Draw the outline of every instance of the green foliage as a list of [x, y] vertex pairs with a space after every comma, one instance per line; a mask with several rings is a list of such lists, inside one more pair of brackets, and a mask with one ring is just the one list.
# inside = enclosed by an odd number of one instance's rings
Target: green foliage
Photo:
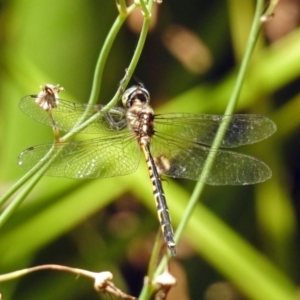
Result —
[[[149, 34], [150, 18], [145, 14], [142, 35], [131, 32], [124, 12], [117, 10], [114, 1], [7, 1], [1, 8], [1, 31], [0, 134], [2, 142], [0, 152], [0, 187], [2, 196], [0, 242], [0, 274], [40, 264], [55, 263], [98, 271], [109, 270], [114, 274], [116, 285], [126, 291], [126, 282], [134, 282], [131, 294], [139, 295], [143, 278], [134, 276], [134, 267], [145, 276], [149, 258], [145, 255], [158, 225], [149, 178], [144, 164], [132, 175], [107, 179], [79, 181], [44, 177], [34, 172], [26, 175], [16, 164], [17, 155], [24, 149], [33, 145], [52, 142], [53, 137], [50, 129], [25, 116], [19, 109], [18, 102], [25, 95], [37, 93], [39, 86], [48, 83], [59, 84], [67, 90], [59, 96], [70, 101], [114, 104], [119, 96], [119, 82], [123, 78], [125, 68], [142, 80], [151, 93], [152, 102], [156, 112], [194, 112], [223, 114], [229, 102], [232, 110], [266, 115], [277, 124], [278, 130], [274, 136], [256, 145], [238, 150], [258, 157], [269, 165], [273, 172], [272, 180], [250, 187], [201, 187], [194, 191], [194, 201], [198, 200], [193, 212], [188, 213], [187, 219], [182, 219], [193, 190], [190, 182], [168, 180], [163, 182], [174, 226], [183, 230], [178, 256], [183, 265], [193, 261], [185, 271], [189, 280], [189, 292], [192, 299], [200, 299], [210, 285], [217, 281], [228, 280], [244, 295], [251, 299], [294, 299], [295, 288], [293, 284], [299, 276], [297, 264], [299, 245], [297, 234], [297, 213], [295, 206], [299, 189], [296, 184], [299, 179], [298, 139], [299, 123], [299, 88], [295, 83], [300, 74], [299, 28], [275, 43], [268, 45], [263, 39], [263, 32], [259, 37], [245, 77], [237, 86], [242, 88], [238, 103], [230, 103], [244, 53], [251, 50], [247, 44], [254, 13], [253, 1], [228, 1], [227, 7], [220, 1], [193, 1], [172, 3], [165, 1], [158, 7], [157, 23]], [[81, 278], [75, 280], [69, 275], [47, 272], [8, 282], [0, 282], [0, 293], [7, 299], [99, 299], [90, 283]], [[190, 29], [208, 45], [215, 61], [210, 70], [200, 75], [191, 73], [169, 54], [163, 46], [162, 35], [173, 20]], [[11, 199], [11, 206], [4, 206], [6, 191], [12, 187], [15, 194]], [[93, 80], [93, 75], [100, 49], [102, 50]], [[147, 299], [147, 289], [142, 292], [141, 299]], [[152, 264], [149, 273], [156, 273]], [[256, 32], [251, 37], [256, 41]]]

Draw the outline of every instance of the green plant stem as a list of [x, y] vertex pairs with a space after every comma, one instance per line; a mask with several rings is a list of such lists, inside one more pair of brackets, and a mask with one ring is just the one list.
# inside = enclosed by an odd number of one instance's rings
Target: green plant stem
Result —
[[[0, 207], [1, 207], [8, 201], [10, 197], [14, 195], [14, 193], [18, 191], [33, 175], [30, 173], [28, 172], [19, 180], [10, 188], [9, 189], [5, 194], [0, 197]], [[36, 170], [39, 168], [37, 167], [38, 168], [33, 168]], [[1, 220], [1, 217], [0, 215], [0, 219]], [[2, 226], [0, 225], [0, 228]], [[1, 222], [1, 221], [0, 222], [1, 225]]]
[[[229, 115], [233, 114], [242, 86], [242, 84], [245, 78], [247, 68], [249, 64], [250, 58], [254, 48], [260, 29], [260, 18], [263, 11], [263, 0], [257, 0], [255, 14], [252, 27], [250, 32], [245, 54], [242, 61], [232, 93], [225, 111], [225, 115]], [[185, 211], [181, 220], [177, 228], [175, 235], [175, 240], [178, 242], [192, 214], [200, 196], [201, 196], [205, 186], [205, 178], [209, 172], [214, 160], [215, 155], [217, 151], [212, 151], [209, 155], [205, 164], [201, 175], [197, 184], [196, 185]], [[218, 149], [221, 143], [227, 127], [229, 122], [223, 122], [220, 126], [213, 144], [211, 148]], [[157, 276], [162, 272], [165, 267], [170, 256], [166, 255], [157, 269], [156, 274]]]
[[162, 239], [161, 232], [160, 228], [159, 228], [154, 244], [151, 254], [151, 258], [149, 264], [147, 275], [147, 279], [149, 283], [149, 284], [146, 285], [150, 288], [148, 289], [152, 289], [152, 287], [151, 283], [153, 279], [155, 270], [159, 256], [161, 248]]
[[121, 15], [122, 14], [127, 14], [127, 9], [125, 0], [118, 0], [116, 1], [118, 9]]
[[[96, 65], [90, 98], [88, 102], [92, 105], [95, 104], [99, 96], [103, 72], [107, 58], [117, 34], [119, 31], [125, 20], [128, 16], [137, 6], [134, 4], [126, 9], [126, 14], [120, 14], [117, 18], [112, 27], [105, 41], [101, 51]], [[21, 187], [36, 174], [37, 170], [40, 174], [40, 168], [49, 160], [53, 161], [56, 158], [52, 156], [52, 151], [49, 151], [39, 163], [29, 171], [11, 188], [0, 198], [0, 207]], [[110, 103], [104, 110], [93, 116], [88, 120], [83, 123], [82, 122], [85, 118], [82, 116], [73, 130], [60, 138], [60, 142], [64, 142], [71, 137], [97, 119], [104, 112], [108, 110], [116, 104], [121, 94], [117, 92]], [[143, 34], [140, 39], [129, 69], [132, 74], [141, 54], [146, 38], [149, 25], [149, 19], [148, 17], [143, 27]], [[28, 193], [21, 193], [2, 213], [0, 217], [0, 225], [2, 225], [21, 203], [26, 197]], [[38, 180], [36, 177], [28, 184], [28, 189], [30, 190], [37, 184]], [[48, 167], [51, 164], [47, 164]], [[41, 176], [37, 177], [41, 179]]]
[[[11, 196], [29, 180], [34, 176], [37, 172], [40, 173], [42, 172], [41, 168], [45, 165], [47, 161], [47, 157], [51, 158], [51, 154], [54, 149], [52, 147], [47, 154], [46, 153], [45, 159], [42, 160], [37, 164], [30, 170], [19, 180], [0, 198], [0, 207], [6, 203]], [[0, 217], [0, 223], [1, 225], [1, 220], [2, 214]]]
[[102, 80], [103, 73], [106, 61], [108, 56], [116, 37], [128, 15], [137, 7], [134, 3], [126, 10], [126, 14], [122, 13], [119, 14], [107, 36], [100, 52], [98, 60], [96, 64], [93, 81], [92, 88], [88, 104], [93, 105], [97, 103], [100, 91]]
[[[101, 111], [102, 113], [108, 111], [113, 108], [116, 104], [117, 101], [119, 100], [122, 93], [125, 89], [129, 82], [133, 74], [141, 55], [146, 39], [149, 29], [151, 18], [151, 16], [148, 10], [148, 8], [141, 5], [143, 13], [144, 13], [144, 19], [141, 32], [139, 38], [137, 45], [130, 63], [126, 71], [125, 77], [123, 79], [120, 84], [120, 87], [115, 95], [112, 100], [108, 103], [106, 105]], [[152, 2], [154, 1], [150, 1], [149, 5], [150, 9], [152, 6]], [[139, 2], [143, 4], [143, 1]]]
[[262, 21], [268, 20], [271, 15], [272, 17], [272, 13], [273, 14], [276, 7], [279, 1], [280, 0], [271, 0], [263, 16], [262, 17]]
[[55, 147], [53, 146], [45, 156], [44, 159], [41, 160], [16, 183], [1, 199], [3, 203], [8, 200], [10, 196], [14, 194], [17, 190], [19, 188], [28, 181], [27, 185], [5, 209], [0, 216], [0, 228], [15, 211], [19, 206], [26, 198], [29, 193], [35, 186], [39, 181], [47, 170], [56, 156], [51, 156], [52, 153]]
[[9, 218], [17, 209], [31, 191], [35, 186], [41, 178], [43, 175], [43, 173], [38, 173], [33, 177], [31, 178], [30, 182], [16, 197], [8, 206], [3, 212], [0, 216], [0, 229], [3, 225]]

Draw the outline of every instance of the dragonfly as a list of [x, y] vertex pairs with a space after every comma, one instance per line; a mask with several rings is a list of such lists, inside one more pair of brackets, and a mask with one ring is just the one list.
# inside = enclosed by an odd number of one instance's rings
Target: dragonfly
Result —
[[[274, 122], [264, 116], [252, 114], [219, 115], [188, 113], [175, 113], [155, 114], [150, 104], [150, 95], [147, 89], [141, 84], [135, 85], [124, 91], [121, 97], [122, 106], [117, 106], [107, 111], [103, 110], [103, 105], [96, 105], [80, 104], [60, 99], [58, 95], [62, 88], [58, 86], [47, 84], [39, 94], [26, 96], [20, 100], [20, 107], [23, 112], [35, 120], [51, 127], [56, 131], [72, 132], [77, 125], [89, 120], [93, 120], [86, 126], [82, 126], [80, 133], [97, 134], [101, 136], [90, 139], [78, 141], [62, 142], [57, 141], [53, 144], [44, 144], [31, 147], [21, 152], [18, 158], [18, 164], [28, 170], [37, 165], [51, 149], [54, 158], [44, 175], [77, 179], [88, 178], [105, 178], [130, 174], [137, 170], [141, 157], [145, 159], [153, 189], [153, 193], [161, 229], [166, 244], [172, 255], [176, 255], [176, 245], [174, 237], [174, 232], [162, 183], [162, 177], [167, 176], [205, 182], [210, 185], [246, 185], [262, 182], [270, 178], [272, 174], [271, 170], [265, 163], [254, 157], [232, 151], [227, 149], [255, 143], [265, 139], [276, 131], [276, 126]], [[212, 148], [218, 129], [224, 121], [227, 126], [219, 148]], [[213, 151], [215, 155], [209, 171], [205, 176], [201, 176], [206, 160]]]

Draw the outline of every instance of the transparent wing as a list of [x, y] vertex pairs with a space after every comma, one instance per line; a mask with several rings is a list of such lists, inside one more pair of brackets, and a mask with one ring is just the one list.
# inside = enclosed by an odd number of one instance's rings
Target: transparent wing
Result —
[[[99, 138], [76, 142], [64, 143], [55, 144], [54, 151], [50, 154], [55, 156], [55, 158], [47, 171], [45, 175], [57, 177], [78, 178], [76, 179], [101, 177], [101, 178], [118, 176], [130, 174], [137, 169], [140, 159], [140, 150], [138, 144], [133, 136], [129, 133], [125, 134], [121, 134], [108, 138]], [[54, 144], [44, 144], [28, 148], [19, 155], [18, 160], [18, 164], [22, 167], [28, 170], [37, 164], [50, 150]]]
[[[103, 107], [102, 105], [94, 105], [80, 104], [60, 99], [59, 98], [57, 107], [53, 108], [49, 111], [45, 110], [36, 103], [37, 95], [30, 95], [20, 99], [20, 108], [25, 114], [37, 121], [51, 127], [55, 125], [58, 129], [67, 132], [71, 131], [74, 126], [82, 117], [84, 115], [86, 120], [99, 113]], [[84, 133], [98, 133], [122, 129], [126, 127], [125, 110], [121, 108], [113, 108], [110, 112], [101, 114], [89, 125], [80, 132]]]
[[251, 114], [239, 114], [227, 116], [222, 115], [194, 114], [183, 113], [181, 114], [169, 114], [155, 115], [155, 131], [165, 135], [166, 138], [178, 138], [184, 140], [203, 144], [204, 145], [211, 145], [213, 142], [218, 129], [223, 121], [229, 121], [229, 125], [221, 145], [221, 147], [227, 148], [231, 148], [243, 145], [255, 143], [268, 137], [276, 131], [276, 126], [273, 121], [263, 116]]
[[175, 178], [183, 178], [198, 181], [203, 170], [204, 165], [210, 152], [215, 151], [216, 156], [210, 172], [203, 182], [212, 185], [242, 185], [253, 184], [264, 181], [270, 178], [272, 173], [269, 167], [257, 158], [230, 151], [222, 150], [213, 150], [201, 145], [197, 143], [193, 143], [175, 139], [167, 141], [158, 134], [153, 140], [151, 146], [151, 152], [154, 157], [160, 173]]

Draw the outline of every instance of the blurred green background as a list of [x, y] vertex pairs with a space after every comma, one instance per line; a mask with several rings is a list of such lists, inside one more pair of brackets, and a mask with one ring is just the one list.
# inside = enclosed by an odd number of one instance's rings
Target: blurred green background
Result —
[[[135, 174], [117, 178], [79, 181], [59, 178], [43, 178], [17, 211], [0, 230], [0, 274], [31, 266], [52, 263], [66, 265], [94, 271], [109, 270], [114, 273], [116, 285], [134, 295], [139, 295], [158, 225], [151, 185], [144, 163]], [[237, 151], [258, 157], [272, 167], [273, 175], [272, 180], [253, 186], [207, 187], [199, 200], [217, 218], [236, 232], [241, 240], [245, 240], [293, 282], [298, 284], [300, 273], [297, 262], [300, 248], [298, 231], [299, 209], [300, 143], [299, 134], [300, 90], [299, 86], [300, 64], [300, 6], [299, 2], [282, 0], [274, 16], [264, 26], [253, 57], [236, 112], [262, 114], [272, 119], [279, 127], [274, 136], [256, 145], [244, 147]], [[0, 2], [0, 134], [1, 138], [0, 157], [0, 190], [2, 194], [25, 173], [16, 163], [18, 154], [27, 147], [43, 143], [51, 143], [53, 139], [51, 129], [30, 119], [19, 110], [18, 103], [23, 96], [39, 92], [39, 86], [46, 83], [59, 84], [65, 88], [60, 98], [84, 103], [88, 100], [95, 66], [101, 46], [118, 13], [114, 1], [93, 0], [85, 1], [38, 1], [12, 0]], [[226, 1], [190, 0], [173, 2], [165, 1], [154, 9], [152, 27], [135, 74], [150, 91], [153, 106], [157, 112], [193, 112], [222, 114], [226, 106], [249, 33], [254, 9], [254, 1]], [[177, 296], [169, 299], [185, 299], [222, 299], [222, 288], [238, 297], [247, 297], [241, 285], [234, 282], [230, 262], [223, 259], [224, 268], [219, 269], [218, 264], [207, 253], [222, 260], [222, 249], [209, 248], [201, 242], [201, 222], [195, 213], [196, 227], [192, 230], [187, 229], [179, 245], [177, 259], [170, 264], [178, 281]], [[0, 291], [5, 299], [97, 299], [104, 297], [95, 293], [89, 280], [69, 274], [48, 271], [31, 274], [19, 280], [0, 283]], [[123, 27], [110, 54], [104, 73], [99, 103], [107, 103], [115, 93], [133, 54], [140, 30], [141, 14], [137, 11]], [[183, 208], [194, 187], [194, 182], [167, 179], [164, 184], [171, 214], [175, 227], [180, 220]], [[238, 285], [240, 296], [230, 288]], [[259, 271], [260, 265], [253, 261], [253, 266]], [[220, 298], [210, 298], [215, 291]]]

